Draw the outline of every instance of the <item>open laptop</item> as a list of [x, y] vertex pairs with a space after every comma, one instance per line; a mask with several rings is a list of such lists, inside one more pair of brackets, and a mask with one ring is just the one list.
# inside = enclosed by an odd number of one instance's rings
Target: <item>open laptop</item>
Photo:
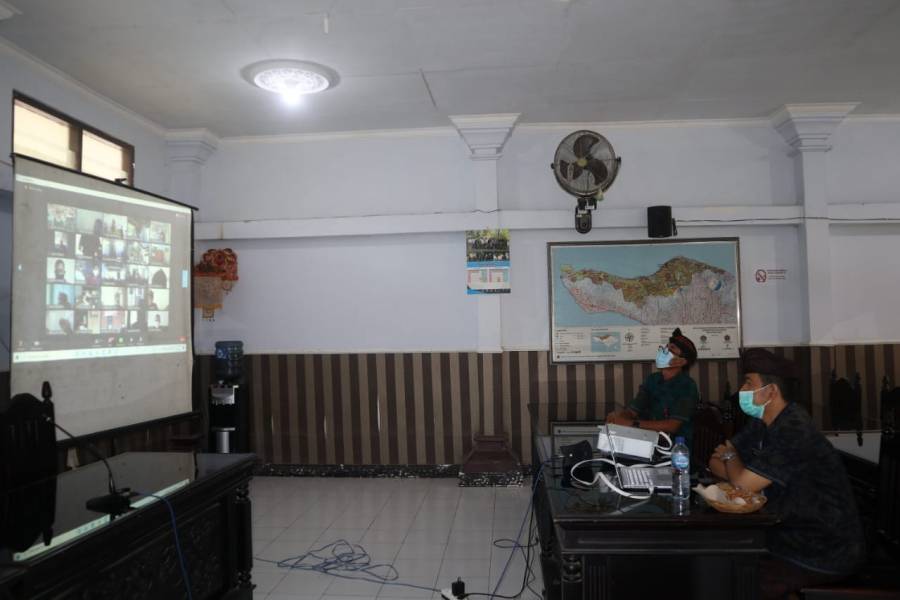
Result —
[[625, 490], [639, 490], [646, 491], [651, 488], [655, 489], [671, 490], [673, 485], [672, 467], [662, 467], [656, 468], [648, 466], [640, 467], [628, 467], [620, 466], [616, 455], [615, 448], [612, 438], [614, 426], [608, 424], [605, 428], [611, 458], [614, 463], [620, 487]]

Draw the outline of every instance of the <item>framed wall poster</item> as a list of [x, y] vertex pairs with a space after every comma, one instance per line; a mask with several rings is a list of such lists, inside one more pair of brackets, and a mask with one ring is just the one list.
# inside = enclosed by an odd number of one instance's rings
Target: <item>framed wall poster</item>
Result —
[[660, 345], [666, 344], [673, 329], [677, 327], [696, 344], [699, 359], [737, 357], [741, 344], [739, 238], [711, 238], [707, 239], [571, 243], [548, 243], [548, 257], [551, 361], [555, 363], [644, 360], [653, 360]]
[[510, 234], [508, 229], [498, 229], [494, 230], [470, 230], [466, 232], [467, 268], [467, 295], [500, 293], [510, 293], [510, 282], [509, 278], [510, 258], [509, 242]]

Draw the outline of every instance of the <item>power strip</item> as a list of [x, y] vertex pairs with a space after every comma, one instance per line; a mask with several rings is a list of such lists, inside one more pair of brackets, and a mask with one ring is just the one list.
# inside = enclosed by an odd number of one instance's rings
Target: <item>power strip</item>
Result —
[[441, 595], [443, 600], [460, 600], [466, 597], [465, 584], [459, 577], [454, 583], [453, 581], [450, 588], [445, 588], [441, 590]]

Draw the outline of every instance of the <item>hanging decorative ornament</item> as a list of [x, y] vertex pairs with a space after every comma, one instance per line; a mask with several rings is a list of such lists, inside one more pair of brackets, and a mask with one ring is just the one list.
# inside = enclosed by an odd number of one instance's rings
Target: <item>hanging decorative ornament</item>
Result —
[[229, 248], [224, 249], [211, 249], [205, 252], [201, 260], [194, 268], [194, 306], [201, 309], [203, 318], [207, 320], [214, 320], [215, 310], [221, 309], [224, 294], [230, 292], [234, 284], [238, 279], [236, 254]]
[[210, 321], [214, 320], [215, 311], [222, 308], [222, 303], [224, 296], [224, 290], [222, 286], [222, 279], [218, 274], [194, 270], [194, 307], [202, 310], [202, 318]]

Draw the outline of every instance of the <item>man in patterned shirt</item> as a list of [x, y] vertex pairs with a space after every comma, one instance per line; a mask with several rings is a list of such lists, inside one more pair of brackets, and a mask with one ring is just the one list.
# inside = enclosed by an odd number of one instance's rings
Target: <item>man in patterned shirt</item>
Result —
[[742, 354], [741, 363], [744, 379], [740, 392], [741, 410], [754, 418], [732, 439], [716, 449], [709, 463], [710, 471], [741, 489], [764, 493], [767, 498], [767, 509], [779, 515], [781, 522], [768, 532], [767, 544], [771, 557], [759, 563], [763, 598], [788, 598], [805, 586], [839, 581], [852, 573], [863, 562], [865, 551], [863, 531], [848, 478], [839, 454], [815, 426], [806, 410], [792, 400], [797, 371], [793, 363], [762, 349], [749, 349]]

